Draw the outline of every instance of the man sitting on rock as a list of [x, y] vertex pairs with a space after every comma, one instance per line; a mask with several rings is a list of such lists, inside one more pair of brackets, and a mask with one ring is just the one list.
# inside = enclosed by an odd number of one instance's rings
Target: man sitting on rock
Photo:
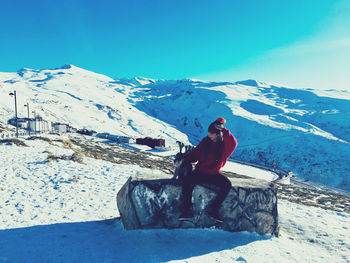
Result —
[[184, 162], [194, 162], [198, 161], [192, 175], [185, 177], [183, 181], [182, 198], [183, 196], [183, 210], [180, 218], [189, 218], [193, 217], [193, 213], [191, 207], [192, 192], [196, 184], [203, 183], [212, 184], [218, 186], [220, 190], [215, 199], [212, 202], [208, 214], [215, 219], [220, 220], [219, 211], [222, 203], [228, 194], [231, 187], [231, 183], [230, 180], [221, 174], [221, 169], [235, 149], [237, 145], [237, 141], [228, 129], [224, 128], [226, 121], [224, 118], [218, 117], [208, 128], [208, 136], [206, 136], [184, 160]]

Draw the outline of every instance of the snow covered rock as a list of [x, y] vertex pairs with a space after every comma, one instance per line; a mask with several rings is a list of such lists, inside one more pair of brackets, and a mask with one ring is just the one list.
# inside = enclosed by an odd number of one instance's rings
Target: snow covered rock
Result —
[[197, 185], [193, 191], [192, 199], [194, 215], [193, 219], [184, 221], [179, 220], [182, 199], [181, 197], [182, 187], [180, 181], [157, 177], [143, 176], [130, 177], [117, 194], [117, 204], [124, 227], [129, 230], [135, 229], [182, 228], [208, 228], [213, 227], [233, 232], [240, 231], [256, 232], [260, 234], [278, 234], [277, 191], [273, 186], [264, 181], [253, 179], [230, 178], [233, 185], [220, 210], [220, 214], [223, 219], [223, 223], [217, 221], [207, 215], [206, 210], [207, 205], [215, 198], [217, 189], [215, 186], [205, 184]]

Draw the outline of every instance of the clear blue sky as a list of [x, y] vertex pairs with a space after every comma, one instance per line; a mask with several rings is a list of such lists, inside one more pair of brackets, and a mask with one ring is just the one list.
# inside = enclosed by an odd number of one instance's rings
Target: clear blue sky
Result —
[[[235, 0], [203, 0], [199, 1], [181, 0], [124, 0], [34, 0], [2, 0], [0, 10], [0, 72], [13, 72], [24, 67], [37, 69], [58, 67], [64, 64], [71, 64], [115, 78], [140, 76], [165, 79], [200, 78], [206, 80], [227, 80], [234, 81], [250, 78], [300, 87], [323, 88], [349, 88], [350, 52], [350, 1], [320, 0], [253, 0], [249, 1]], [[337, 87], [330, 87], [329, 83], [338, 82]]]

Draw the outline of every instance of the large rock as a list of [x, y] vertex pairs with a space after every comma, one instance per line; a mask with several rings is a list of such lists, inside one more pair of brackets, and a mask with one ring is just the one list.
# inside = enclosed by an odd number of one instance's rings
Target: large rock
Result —
[[133, 229], [180, 228], [203, 228], [214, 227], [230, 231], [243, 231], [256, 232], [260, 234], [278, 234], [277, 191], [273, 186], [262, 180], [230, 179], [233, 186], [223, 203], [220, 210], [220, 214], [224, 220], [224, 223], [219, 223], [206, 214], [206, 208], [211, 201], [215, 197], [218, 190], [215, 186], [204, 184], [198, 185], [194, 188], [192, 198], [194, 217], [193, 221], [183, 221], [179, 220], [181, 204], [182, 200], [181, 196], [182, 188], [181, 184], [178, 180], [164, 179], [147, 176], [129, 177], [129, 179], [117, 194], [117, 204], [124, 227], [129, 230]]

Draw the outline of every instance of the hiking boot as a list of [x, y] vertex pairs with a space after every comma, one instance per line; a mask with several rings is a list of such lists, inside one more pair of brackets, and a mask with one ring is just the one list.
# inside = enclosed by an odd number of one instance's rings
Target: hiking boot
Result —
[[222, 223], [223, 220], [221, 216], [220, 216], [218, 211], [214, 210], [212, 210], [208, 212], [208, 215], [214, 219], [218, 221], [221, 221]]

